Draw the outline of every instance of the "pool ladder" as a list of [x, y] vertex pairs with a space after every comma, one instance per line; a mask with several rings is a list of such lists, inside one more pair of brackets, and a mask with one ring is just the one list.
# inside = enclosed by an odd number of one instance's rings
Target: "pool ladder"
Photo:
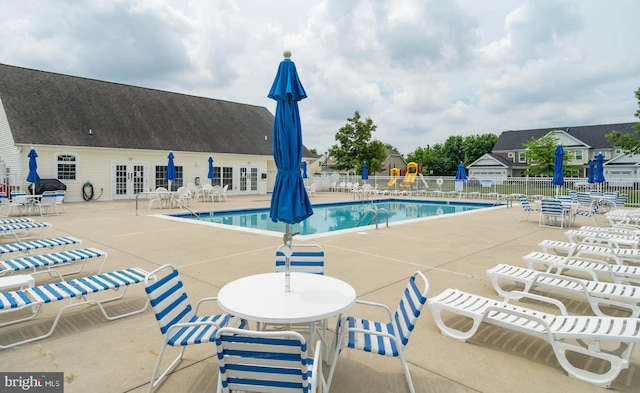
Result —
[[370, 208], [365, 211], [365, 213], [358, 223], [358, 227], [362, 225], [367, 217], [372, 216], [364, 225], [370, 225], [375, 220], [376, 229], [378, 229], [379, 219], [380, 213], [384, 213], [386, 221], [386, 227], [389, 228], [389, 218], [387, 210], [383, 208]]
[[199, 220], [200, 219], [200, 215], [197, 213], [193, 211], [180, 200], [176, 198], [172, 195], [169, 195], [170, 199], [174, 201], [178, 205], [188, 211], [189, 211], [190, 214], [195, 217]]

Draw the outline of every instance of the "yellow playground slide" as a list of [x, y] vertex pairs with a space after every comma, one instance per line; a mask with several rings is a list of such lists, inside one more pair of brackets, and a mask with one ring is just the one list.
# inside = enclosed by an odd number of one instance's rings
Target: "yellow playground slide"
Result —
[[407, 171], [404, 178], [403, 182], [400, 185], [401, 188], [411, 188], [415, 182], [418, 170], [418, 164], [413, 162], [407, 164]]
[[392, 168], [390, 172], [391, 179], [390, 179], [388, 183], [388, 187], [392, 187], [395, 186], [397, 179], [397, 178], [400, 174], [400, 169], [398, 168]]

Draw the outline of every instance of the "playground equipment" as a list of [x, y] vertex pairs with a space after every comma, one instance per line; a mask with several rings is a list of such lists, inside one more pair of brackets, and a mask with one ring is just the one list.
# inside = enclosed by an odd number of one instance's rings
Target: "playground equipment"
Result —
[[397, 179], [400, 175], [400, 169], [398, 168], [393, 168], [390, 170], [390, 174], [391, 178], [388, 183], [388, 187], [392, 187], [395, 186]]
[[412, 162], [407, 164], [407, 169], [403, 182], [399, 184], [401, 188], [412, 188], [414, 185], [416, 181], [416, 177], [418, 173], [418, 164], [414, 162]]

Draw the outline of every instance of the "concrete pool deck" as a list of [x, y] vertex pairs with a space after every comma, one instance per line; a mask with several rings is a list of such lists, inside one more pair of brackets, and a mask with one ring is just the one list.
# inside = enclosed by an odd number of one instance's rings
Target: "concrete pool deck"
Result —
[[[395, 309], [408, 276], [417, 269], [424, 272], [430, 283], [430, 297], [452, 287], [489, 297], [497, 298], [484, 271], [500, 263], [522, 265], [521, 257], [537, 248], [536, 244], [543, 239], [566, 240], [562, 230], [551, 228], [539, 228], [535, 212], [528, 221], [518, 222], [522, 210], [517, 206], [449, 216], [417, 222], [312, 239], [324, 248], [326, 255], [326, 273], [350, 283], [360, 299], [384, 303]], [[192, 302], [206, 296], [215, 296], [226, 283], [246, 275], [274, 271], [274, 249], [282, 243], [282, 238], [156, 218], [156, 214], [180, 211], [148, 209], [146, 201], [141, 200], [137, 217], [134, 201], [67, 203], [63, 214], [41, 218], [54, 225], [48, 236], [68, 235], [84, 239], [83, 246], [101, 248], [109, 253], [105, 266], [106, 271], [135, 266], [149, 271], [166, 263], [174, 264], [179, 269]], [[477, 336], [465, 344], [440, 335], [429, 309], [425, 308], [406, 351], [416, 392], [604, 392], [601, 388], [568, 377], [556, 360], [550, 346], [540, 340], [490, 326], [482, 327]], [[61, 371], [65, 373], [65, 392], [146, 392], [162, 338], [151, 311], [107, 323], [95, 307], [79, 307], [64, 314], [56, 331], [48, 338], [0, 352], [0, 371]], [[339, 361], [330, 392], [408, 392], [399, 360], [345, 349]], [[183, 363], [156, 392], [214, 392], [217, 380], [215, 344], [189, 347]], [[41, 331], [63, 304], [49, 304], [35, 320], [0, 328], [0, 343], [25, 332]], [[269, 205], [269, 195], [231, 196], [224, 202], [194, 204], [193, 210], [264, 207]], [[640, 385], [640, 352], [632, 355], [630, 367], [615, 380], [612, 391], [635, 393]], [[140, 284], [131, 288], [124, 299], [109, 306], [115, 311], [138, 307], [148, 301]], [[351, 200], [348, 193], [318, 193], [313, 203]], [[584, 302], [571, 301], [570, 312], [590, 313]], [[357, 305], [349, 314], [382, 318]], [[574, 225], [591, 224], [591, 219], [579, 217]], [[97, 265], [89, 265], [84, 274], [93, 274]]]

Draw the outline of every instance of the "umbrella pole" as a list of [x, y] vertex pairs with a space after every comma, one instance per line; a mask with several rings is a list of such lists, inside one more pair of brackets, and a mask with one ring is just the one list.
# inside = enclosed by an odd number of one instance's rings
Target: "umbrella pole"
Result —
[[285, 257], [285, 291], [286, 293], [290, 292], [290, 258], [292, 254], [292, 248], [291, 250], [292, 240], [293, 236], [290, 231], [290, 224], [287, 223], [285, 232], [283, 238], [285, 249], [283, 250]]

